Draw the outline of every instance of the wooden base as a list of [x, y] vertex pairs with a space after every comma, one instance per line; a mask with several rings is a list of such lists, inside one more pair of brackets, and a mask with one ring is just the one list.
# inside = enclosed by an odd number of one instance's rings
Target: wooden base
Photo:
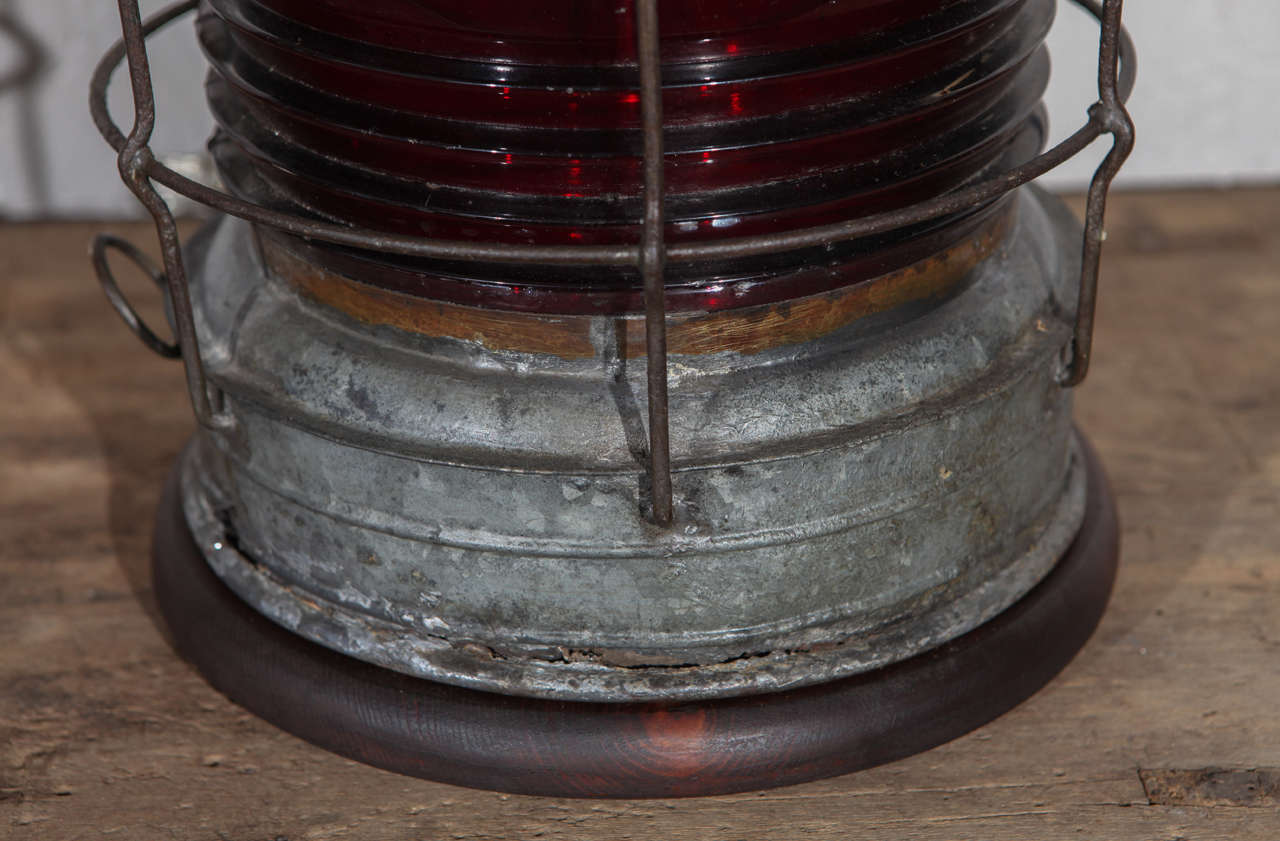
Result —
[[773, 787], [833, 776], [895, 760], [951, 740], [999, 716], [1038, 690], [1064, 667], [1090, 636], [1105, 608], [1116, 571], [1119, 538], [1113, 499], [1096, 455], [1086, 446], [1089, 493], [1084, 525], [1073, 545], [1048, 577], [1006, 612], [957, 640], [899, 664], [826, 684], [780, 693], [691, 704], [588, 704], [502, 696], [414, 678], [348, 658], [284, 630], [243, 603], [207, 567], [186, 526], [173, 471], [158, 511], [154, 545], [154, 581], [157, 598], [179, 648], [218, 690], [259, 716], [308, 741], [345, 756], [392, 771], [459, 785], [535, 795], [629, 798], [699, 796]]

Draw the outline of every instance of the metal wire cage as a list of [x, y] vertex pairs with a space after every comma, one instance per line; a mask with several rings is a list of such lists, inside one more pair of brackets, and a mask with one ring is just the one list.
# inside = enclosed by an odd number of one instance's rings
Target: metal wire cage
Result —
[[[1121, 24], [1123, 0], [1073, 0], [1101, 23], [1097, 101], [1089, 107], [1086, 123], [1054, 147], [1023, 164], [966, 187], [902, 208], [827, 225], [700, 244], [665, 245], [663, 229], [663, 112], [657, 0], [636, 0], [635, 15], [643, 145], [643, 215], [638, 245], [538, 246], [467, 242], [396, 235], [325, 222], [255, 204], [191, 180], [160, 162], [148, 146], [157, 120], [146, 37], [197, 8], [198, 0], [184, 0], [143, 21], [137, 0], [118, 0], [123, 36], [102, 58], [90, 82], [90, 110], [101, 135], [117, 153], [120, 175], [153, 217], [160, 243], [163, 266], [154, 266], [132, 243], [104, 234], [95, 238], [91, 250], [98, 278], [112, 305], [134, 333], [160, 356], [183, 359], [188, 391], [198, 424], [231, 435], [236, 423], [216, 386], [207, 378], [198, 347], [182, 247], [173, 212], [156, 188], [157, 184], [218, 211], [306, 239], [414, 257], [554, 265], [635, 267], [643, 280], [649, 426], [648, 461], [655, 523], [668, 527], [673, 517], [669, 422], [664, 266], [668, 260], [690, 263], [772, 254], [805, 247], [823, 246], [932, 220], [998, 198], [1069, 160], [1104, 135], [1112, 136], [1112, 147], [1095, 172], [1088, 191], [1076, 317], [1063, 362], [1059, 385], [1072, 388], [1084, 381], [1089, 369], [1106, 199], [1114, 177], [1132, 150], [1135, 130], [1125, 106], [1135, 78], [1134, 48]], [[107, 261], [107, 251], [115, 249], [141, 267], [163, 291], [176, 335], [171, 343], [160, 338], [139, 316], [118, 286]], [[134, 103], [134, 123], [127, 135], [115, 124], [107, 108], [107, 87], [122, 60], [127, 60]]]

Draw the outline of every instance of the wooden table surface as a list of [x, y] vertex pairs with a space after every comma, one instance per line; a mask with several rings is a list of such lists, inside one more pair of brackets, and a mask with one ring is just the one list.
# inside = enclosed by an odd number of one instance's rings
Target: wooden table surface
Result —
[[[919, 756], [843, 778], [767, 792], [698, 800], [597, 802], [498, 795], [399, 777], [324, 753], [250, 716], [213, 691], [170, 647], [149, 586], [149, 533], [162, 479], [192, 426], [178, 365], [155, 358], [125, 332], [95, 287], [84, 251], [95, 224], [9, 225], [0, 228], [0, 763], [0, 838], [255, 841], [319, 839], [842, 839], [868, 837], [940, 839], [1278, 839], [1280, 823], [1280, 189], [1118, 195], [1110, 213], [1094, 371], [1079, 394], [1077, 417], [1101, 452], [1117, 491], [1123, 528], [1122, 568], [1111, 606], [1096, 635], [1066, 671], [1032, 699], [981, 730]], [[142, 225], [109, 226], [149, 245], [152, 237]]]

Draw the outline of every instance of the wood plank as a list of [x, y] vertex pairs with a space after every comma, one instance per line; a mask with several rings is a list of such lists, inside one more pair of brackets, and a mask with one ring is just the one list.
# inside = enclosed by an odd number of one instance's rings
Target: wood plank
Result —
[[[151, 599], [146, 552], [159, 487], [191, 424], [178, 366], [152, 357], [123, 330], [95, 288], [83, 250], [94, 225], [9, 225], [0, 230], [0, 404], [0, 637], [9, 643], [0, 649], [0, 837], [19, 839], [388, 839], [846, 838], [872, 834], [927, 839], [1267, 839], [1280, 835], [1280, 814], [1266, 797], [1212, 796], [1207, 779], [1238, 780], [1233, 772], [1280, 769], [1280, 671], [1280, 282], [1280, 189], [1120, 195], [1112, 203], [1094, 371], [1078, 397], [1078, 417], [1101, 451], [1118, 491], [1123, 529], [1122, 569], [1113, 603], [1096, 637], [1058, 679], [1027, 703], [980, 730], [931, 752], [860, 774], [771, 792], [700, 800], [596, 802], [519, 797], [464, 790], [390, 775], [319, 751], [258, 721], [222, 698], [171, 652]], [[150, 240], [146, 226], [113, 226], [142, 244]], [[129, 291], [156, 298], [139, 279]]]

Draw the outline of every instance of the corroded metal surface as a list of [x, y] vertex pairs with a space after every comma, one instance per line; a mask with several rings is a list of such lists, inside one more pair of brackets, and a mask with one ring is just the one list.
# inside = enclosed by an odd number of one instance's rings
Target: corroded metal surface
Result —
[[593, 701], [742, 695], [808, 684], [894, 662], [963, 634], [1014, 602], [1047, 573], [1075, 534], [1083, 509], [1082, 467], [1070, 434], [1070, 393], [1058, 387], [1061, 348], [1072, 328], [1077, 227], [1055, 201], [1026, 191], [1009, 238], [976, 269], [965, 291], [926, 313], [895, 321], [860, 320], [812, 341], [744, 353], [671, 355], [670, 382], [675, 529], [657, 529], [647, 517], [643, 368], [620, 355], [615, 321], [602, 317], [591, 327], [594, 355], [580, 359], [488, 349], [481, 342], [428, 337], [361, 323], [309, 301], [285, 283], [264, 276], [246, 225], [226, 220], [192, 246], [196, 319], [206, 363], [238, 421], [238, 439], [204, 431], [184, 474], [187, 518], [213, 569], [242, 597], [279, 623], [330, 647], [410, 674], [511, 693]]

